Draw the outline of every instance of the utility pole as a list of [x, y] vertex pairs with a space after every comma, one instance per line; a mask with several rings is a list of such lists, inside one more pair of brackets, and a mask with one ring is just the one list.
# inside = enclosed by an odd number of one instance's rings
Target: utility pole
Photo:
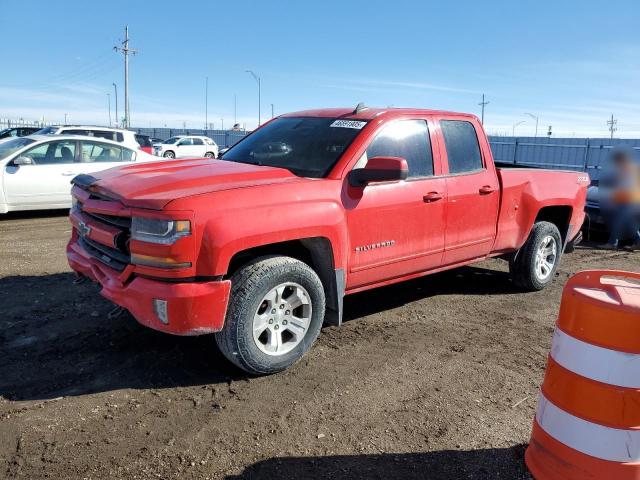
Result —
[[611, 118], [611, 119], [607, 121], [607, 125], [609, 125], [610, 137], [612, 140], [614, 136], [614, 132], [617, 131], [617, 119], [615, 119], [613, 114], [612, 113]]
[[208, 121], [208, 77], [209, 76], [205, 77], [205, 130], [207, 129]]
[[221, 130], [225, 131], [224, 130], [224, 118], [221, 118]]
[[273, 120], [274, 116], [274, 105], [273, 103], [269, 104], [271, 105], [271, 117]]
[[118, 103], [117, 86], [115, 82], [111, 84], [114, 86], [115, 100], [115, 122], [117, 128], [119, 126], [118, 109]]
[[491, 102], [485, 101], [485, 94], [482, 94], [482, 100], [478, 105], [482, 106], [481, 107], [481, 123], [484, 124], [484, 120], [485, 106], [489, 104]]
[[122, 43], [122, 47], [114, 46], [114, 50], [123, 53], [124, 57], [124, 62], [125, 100], [124, 98], [125, 106], [125, 110], [124, 127], [129, 129], [130, 123], [130, 116], [129, 112], [130, 104], [129, 106], [128, 74], [129, 56], [130, 54], [135, 55], [137, 52], [137, 50], [129, 47], [128, 24], [125, 27], [125, 39]]
[[250, 74], [254, 79], [257, 83], [258, 87], [258, 127], [260, 126], [261, 122], [261, 80], [259, 76], [254, 72], [251, 70], [246, 70], [246, 72]]
[[112, 126], [111, 115], [111, 106], [110, 97], [110, 93], [107, 93], [108, 101], [108, 112], [109, 124], [110, 128]]
[[538, 131], [538, 127], [539, 117], [534, 115], [530, 113], [526, 113], [525, 111], [525, 114], [535, 120], [535, 137], [537, 137]]
[[64, 113], [64, 123], [66, 126], [67, 122], [67, 113]]

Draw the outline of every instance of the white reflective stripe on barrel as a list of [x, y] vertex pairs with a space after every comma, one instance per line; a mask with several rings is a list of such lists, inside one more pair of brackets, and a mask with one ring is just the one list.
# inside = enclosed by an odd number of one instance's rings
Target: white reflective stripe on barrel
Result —
[[632, 430], [616, 429], [595, 424], [573, 416], [557, 407], [540, 394], [536, 416], [537, 422], [544, 431], [559, 442], [582, 453], [604, 460], [631, 463], [640, 462], [640, 430]]
[[578, 375], [600, 382], [617, 386], [640, 389], [640, 354], [634, 354], [615, 351], [590, 344], [577, 339], [556, 328], [553, 339], [551, 350], [551, 356], [558, 364]]

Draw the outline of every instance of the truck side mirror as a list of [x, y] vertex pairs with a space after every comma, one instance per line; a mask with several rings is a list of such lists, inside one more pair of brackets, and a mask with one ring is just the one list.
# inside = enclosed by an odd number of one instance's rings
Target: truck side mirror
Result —
[[20, 156], [13, 160], [13, 164], [17, 166], [26, 165], [33, 165], [34, 163], [32, 158], [25, 156]]
[[352, 170], [348, 176], [349, 184], [355, 187], [363, 187], [373, 182], [380, 182], [405, 180], [408, 176], [408, 166], [405, 158], [395, 157], [387, 157], [379, 156], [370, 158], [364, 168]]

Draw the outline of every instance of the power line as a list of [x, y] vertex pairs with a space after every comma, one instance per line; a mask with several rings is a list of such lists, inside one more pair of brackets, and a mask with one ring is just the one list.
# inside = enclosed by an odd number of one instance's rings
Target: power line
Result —
[[124, 127], [129, 129], [130, 123], [129, 105], [128, 80], [128, 74], [129, 56], [130, 54], [134, 55], [137, 54], [138, 50], [129, 47], [128, 24], [125, 27], [125, 38], [122, 42], [122, 47], [114, 46], [114, 50], [123, 53], [124, 57], [124, 72], [125, 90], [124, 94], [125, 110]]

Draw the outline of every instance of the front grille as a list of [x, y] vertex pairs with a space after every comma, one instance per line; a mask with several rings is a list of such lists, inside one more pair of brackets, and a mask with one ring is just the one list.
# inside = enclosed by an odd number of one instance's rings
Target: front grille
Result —
[[80, 245], [93, 257], [112, 268], [119, 271], [123, 271], [130, 262], [130, 256], [122, 254], [118, 250], [110, 248], [91, 240], [87, 238], [80, 237], [79, 240]]
[[[129, 243], [131, 235], [131, 218], [111, 215], [99, 214], [85, 211], [82, 204], [78, 203], [77, 208], [79, 208], [83, 215], [91, 219], [93, 223], [103, 224], [111, 227], [115, 227], [120, 230], [115, 236], [115, 247], [104, 245], [86, 237], [80, 237], [79, 242], [88, 254], [114, 269], [120, 271], [124, 270], [131, 261], [131, 257], [129, 247]], [[101, 200], [106, 200], [106, 198], [101, 198]]]
[[97, 220], [107, 224], [125, 229], [130, 230], [131, 226], [131, 218], [106, 215], [98, 214], [94, 213], [82, 212], [86, 215]]

